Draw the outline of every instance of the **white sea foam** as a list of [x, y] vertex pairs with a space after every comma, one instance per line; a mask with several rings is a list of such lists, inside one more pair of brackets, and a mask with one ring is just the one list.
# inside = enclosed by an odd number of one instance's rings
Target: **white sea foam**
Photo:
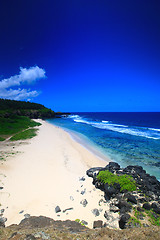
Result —
[[160, 132], [160, 129], [151, 128], [147, 128], [150, 130]]
[[81, 117], [78, 115], [69, 115], [68, 118], [73, 118], [73, 119]]
[[160, 139], [160, 135], [159, 133], [160, 129], [149, 128], [139, 127], [130, 127], [125, 125], [117, 124], [110, 123], [109, 121], [103, 121], [105, 120], [101, 121], [103, 122], [91, 121], [88, 119], [83, 118], [78, 115], [71, 115], [70, 118], [71, 118], [76, 122], [90, 125], [96, 128], [108, 130], [121, 133], [126, 134], [143, 137], [151, 139], [155, 139], [156, 140]]

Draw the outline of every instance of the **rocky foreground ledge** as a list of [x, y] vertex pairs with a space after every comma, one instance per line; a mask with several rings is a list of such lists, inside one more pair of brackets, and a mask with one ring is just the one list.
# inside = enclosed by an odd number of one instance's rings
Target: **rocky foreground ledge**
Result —
[[[141, 166], [128, 166], [125, 168], [120, 168], [119, 164], [114, 162], [110, 162], [105, 168], [100, 167], [96, 168], [92, 168], [87, 171], [87, 175], [93, 178], [93, 183], [95, 187], [103, 191], [105, 200], [109, 203], [110, 210], [105, 212], [106, 223], [99, 221], [97, 224], [102, 227], [107, 226], [107, 222], [112, 218], [112, 213], [119, 212], [119, 225], [120, 229], [139, 227], [148, 227], [152, 225], [160, 226], [160, 182], [154, 176], [150, 176]], [[131, 176], [132, 181], [135, 183], [136, 187], [135, 191], [129, 191], [125, 189], [122, 190], [120, 186], [117, 182], [110, 184], [100, 181], [98, 177], [100, 173], [109, 171], [113, 175], [122, 176]]]
[[[75, 239], [84, 239], [107, 240], [111, 239], [118, 240], [124, 239], [139, 240], [149, 239], [160, 240], [160, 183], [154, 176], [150, 176], [141, 166], [129, 166], [125, 168], [121, 168], [116, 162], [110, 162], [106, 167], [102, 168], [103, 167], [92, 168], [87, 170], [86, 174], [93, 179], [93, 185], [104, 193], [104, 199], [100, 199], [108, 204], [110, 209], [104, 209], [105, 222], [99, 219], [98, 221], [94, 221], [93, 225], [94, 229], [90, 229], [80, 222], [67, 220], [63, 221], [60, 220], [56, 221], [50, 218], [43, 216], [36, 217], [28, 215], [21, 221], [19, 225], [14, 224], [5, 228], [5, 218], [3, 218], [3, 210], [1, 210], [0, 216], [0, 239], [4, 240], [8, 239], [15, 240], [55, 239], [59, 240]], [[136, 187], [133, 191], [129, 191], [126, 189], [122, 189], [120, 184], [116, 182], [111, 184], [105, 183], [98, 177], [101, 173], [106, 171], [115, 176], [130, 176], [131, 181], [135, 183]], [[116, 218], [120, 229], [108, 229], [113, 225], [115, 212], [119, 217]], [[98, 209], [95, 209], [97, 216], [99, 216]]]
[[154, 240], [160, 240], [160, 234], [159, 227], [155, 226], [152, 226], [145, 228], [144, 227], [138, 228], [120, 230], [110, 229], [106, 227], [99, 229], [89, 229], [77, 222], [68, 220], [64, 221], [55, 221], [50, 218], [42, 216], [36, 217], [32, 216], [32, 217], [22, 220], [20, 224], [18, 225], [15, 224], [5, 228], [0, 227], [0, 239], [3, 240], [94, 240], [125, 240], [123, 239], [130, 240], [147, 240], [145, 239]]

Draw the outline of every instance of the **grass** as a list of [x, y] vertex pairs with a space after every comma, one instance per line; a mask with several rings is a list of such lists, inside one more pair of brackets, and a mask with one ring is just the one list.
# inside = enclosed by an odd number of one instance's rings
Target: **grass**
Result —
[[137, 211], [134, 207], [133, 210], [134, 208], [134, 215], [137, 219], [138, 218], [141, 216], [145, 217], [146, 215], [142, 212]]
[[23, 116], [12, 116], [8, 118], [0, 117], [0, 141], [4, 141], [7, 138], [13, 135], [17, 134], [22, 132], [22, 137], [25, 134], [21, 131], [23, 131], [29, 128], [37, 126], [40, 126], [41, 124], [34, 121], [27, 117]]
[[138, 223], [141, 227], [141, 222], [135, 217], [131, 217], [129, 221], [128, 220], [128, 224], [132, 223], [135, 227]]
[[30, 127], [40, 126], [41, 124], [34, 121], [27, 117], [23, 116], [13, 116], [9, 118], [0, 117], [0, 136], [4, 135], [8, 135], [9, 136], [13, 134], [15, 134]]
[[134, 207], [133, 209], [134, 213], [134, 217], [131, 218], [130, 222], [134, 223], [132, 224], [137, 223], [139, 223], [141, 226], [141, 221], [138, 219], [140, 215], [146, 218], [146, 216], [147, 216], [150, 223], [155, 226], [160, 226], [160, 217], [157, 213], [157, 215], [152, 211], [154, 210], [147, 210], [143, 208], [144, 210], [144, 212], [141, 212], [137, 211]]
[[152, 225], [159, 226], [160, 226], [160, 217], [157, 213], [157, 217], [156, 218], [153, 214], [155, 213], [151, 210], [148, 210], [144, 209], [146, 213], [149, 218], [149, 222], [150, 221]]
[[38, 129], [35, 129], [31, 128], [33, 129], [28, 129], [19, 133], [15, 134], [13, 137], [12, 136], [10, 140], [12, 141], [21, 140], [29, 139], [37, 135], [36, 134], [36, 133]]
[[113, 185], [114, 187], [114, 183], [116, 183], [120, 184], [121, 189], [119, 190], [121, 191], [126, 190], [131, 191], [135, 191], [136, 189], [136, 183], [131, 176], [124, 174], [126, 175], [119, 176], [114, 174], [107, 170], [103, 171], [100, 171], [97, 177], [97, 179], [101, 182], [105, 184], [106, 183], [110, 184], [108, 185]]

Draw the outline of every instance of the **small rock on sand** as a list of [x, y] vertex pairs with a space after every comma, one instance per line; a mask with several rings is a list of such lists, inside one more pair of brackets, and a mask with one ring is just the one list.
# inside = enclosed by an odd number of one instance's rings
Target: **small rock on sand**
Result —
[[92, 212], [95, 216], [99, 216], [100, 214], [99, 210], [95, 208], [95, 209], [92, 210]]
[[61, 212], [61, 210], [59, 206], [56, 206], [55, 211], [56, 213]]
[[83, 207], [87, 207], [86, 206], [88, 203], [89, 202], [85, 199], [84, 199], [79, 203], [83, 205]]

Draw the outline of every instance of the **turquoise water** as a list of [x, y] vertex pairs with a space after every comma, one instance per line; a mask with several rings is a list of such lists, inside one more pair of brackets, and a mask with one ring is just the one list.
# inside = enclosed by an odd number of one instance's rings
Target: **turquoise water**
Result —
[[73, 131], [77, 134], [82, 141], [93, 147], [108, 157], [113, 161], [117, 162], [123, 167], [130, 165], [140, 165], [150, 174], [155, 176], [160, 180], [160, 113], [72, 113], [69, 117], [65, 117], [56, 119], [51, 119], [47, 121], [61, 127]]

